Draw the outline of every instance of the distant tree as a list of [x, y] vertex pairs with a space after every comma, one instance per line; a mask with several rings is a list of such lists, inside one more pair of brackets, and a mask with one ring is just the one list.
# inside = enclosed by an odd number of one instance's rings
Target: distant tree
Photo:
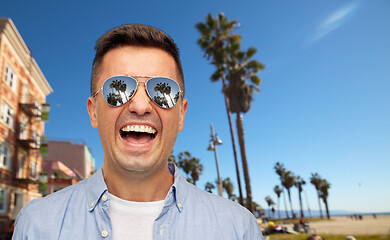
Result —
[[[284, 187], [283, 183], [283, 179], [286, 172], [286, 169], [282, 163], [277, 162], [274, 167], [275, 171], [279, 177], [282, 185]], [[289, 218], [289, 216], [287, 208], [286, 200], [286, 196], [284, 193], [284, 201], [286, 217]]]
[[176, 158], [173, 154], [172, 152], [168, 159], [168, 162], [171, 162], [178, 166], [178, 164], [176, 160]]
[[230, 199], [233, 201], [238, 202], [239, 202], [239, 197], [233, 193]]
[[268, 205], [268, 212], [270, 219], [271, 217], [271, 216], [270, 212], [272, 207], [275, 203], [274, 202], [270, 196], [266, 196], [265, 199]]
[[320, 217], [323, 218], [323, 216], [321, 207], [320, 198], [321, 200], [320, 193], [321, 178], [320, 175], [318, 173], [314, 173], [314, 175], [312, 172], [311, 176], [310, 181], [314, 186], [317, 192], [318, 201], [319, 207]]
[[233, 195], [234, 187], [229, 177], [228, 177], [226, 178], [222, 181], [222, 184], [224, 190], [225, 190], [228, 196], [228, 198], [232, 200]]
[[300, 207], [300, 214], [301, 218], [304, 218], [303, 209], [301, 194], [303, 190], [302, 186], [307, 183], [301, 178], [299, 177], [301, 176], [297, 176], [296, 179], [295, 186], [297, 187], [298, 191]]
[[280, 196], [283, 191], [283, 189], [278, 185], [277, 184], [274, 188], [274, 192], [275, 192], [278, 198], [278, 204], [277, 202], [278, 212], [278, 217], [280, 220]]
[[286, 171], [283, 177], [282, 184], [285, 188], [286, 188], [290, 204], [291, 209], [291, 213], [293, 217], [294, 219], [295, 217], [295, 213], [293, 211], [292, 201], [291, 198], [291, 194], [290, 190], [295, 184], [296, 179], [294, 175], [291, 171]]
[[258, 217], [260, 217], [265, 216], [265, 212], [264, 210], [257, 202], [253, 201], [254, 211], [254, 215]]
[[191, 155], [188, 151], [184, 151], [184, 152], [179, 153], [178, 158], [179, 159], [178, 166], [185, 172], [187, 176], [187, 180], [195, 185], [203, 171], [203, 166], [200, 162], [200, 160], [192, 156]]
[[325, 205], [326, 210], [327, 218], [330, 219], [330, 216], [329, 211], [327, 197], [328, 199], [328, 189], [330, 188], [330, 184], [324, 179], [321, 180], [320, 189], [320, 196], [323, 201]]
[[205, 186], [205, 190], [209, 192], [210, 193], [212, 193], [212, 191], [215, 187], [216, 186], [211, 183], [211, 182], [207, 182]]

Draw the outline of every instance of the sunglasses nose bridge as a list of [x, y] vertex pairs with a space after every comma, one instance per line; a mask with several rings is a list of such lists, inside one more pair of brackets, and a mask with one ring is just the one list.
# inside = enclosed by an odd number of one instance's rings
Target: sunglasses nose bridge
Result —
[[[138, 115], [144, 115], [144, 114], [152, 111], [152, 103], [148, 93], [147, 94], [146, 86], [144, 81], [137, 81], [136, 91], [132, 97], [128, 102], [127, 108], [132, 112], [134, 112]], [[145, 84], [140, 84], [140, 83], [144, 83]]]

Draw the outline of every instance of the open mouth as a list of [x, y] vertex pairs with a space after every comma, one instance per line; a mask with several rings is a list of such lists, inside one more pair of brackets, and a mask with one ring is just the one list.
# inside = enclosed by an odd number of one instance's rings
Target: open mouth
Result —
[[120, 130], [120, 134], [122, 138], [123, 139], [128, 142], [136, 143], [140, 144], [148, 142], [152, 140], [156, 137], [157, 133], [157, 131], [153, 128], [149, 126], [141, 125], [129, 125], [122, 127]]

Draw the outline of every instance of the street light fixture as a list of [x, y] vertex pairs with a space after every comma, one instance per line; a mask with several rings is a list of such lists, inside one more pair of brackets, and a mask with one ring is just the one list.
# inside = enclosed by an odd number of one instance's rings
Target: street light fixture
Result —
[[213, 124], [210, 124], [211, 130], [211, 137], [208, 149], [206, 150], [210, 151], [214, 151], [216, 164], [218, 181], [217, 187], [219, 196], [222, 196], [222, 181], [220, 177], [219, 167], [218, 160], [217, 151], [215, 146], [220, 145], [222, 145], [222, 140], [218, 137], [217, 133], [215, 136], [214, 133]]

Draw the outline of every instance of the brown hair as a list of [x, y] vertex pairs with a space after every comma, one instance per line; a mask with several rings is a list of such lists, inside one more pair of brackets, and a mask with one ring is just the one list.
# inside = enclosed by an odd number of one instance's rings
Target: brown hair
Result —
[[125, 46], [151, 47], [158, 48], [165, 51], [173, 57], [176, 63], [180, 77], [182, 82], [181, 86], [184, 96], [184, 77], [178, 48], [171, 37], [170, 37], [162, 31], [151, 26], [147, 26], [139, 24], [125, 24], [109, 31], [99, 38], [95, 47], [96, 52], [92, 67], [91, 82], [91, 96], [96, 90], [96, 83], [95, 79], [99, 73], [101, 63], [104, 56], [107, 52], [118, 47]]

